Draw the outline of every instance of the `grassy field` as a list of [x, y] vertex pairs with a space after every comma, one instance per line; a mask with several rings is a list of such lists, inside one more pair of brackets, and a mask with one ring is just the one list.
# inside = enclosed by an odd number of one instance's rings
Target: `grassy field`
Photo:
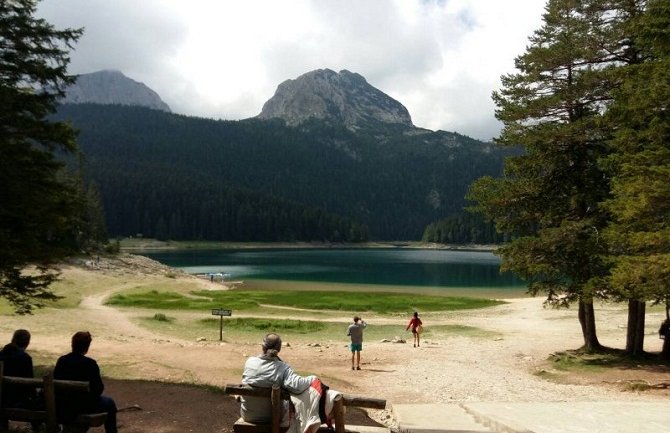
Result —
[[266, 305], [289, 307], [297, 309], [367, 312], [378, 314], [409, 313], [413, 311], [450, 311], [483, 308], [501, 304], [503, 301], [477, 298], [435, 296], [381, 292], [375, 293], [326, 291], [281, 291], [230, 290], [217, 292], [209, 291], [197, 291], [187, 295], [181, 293], [152, 290], [137, 293], [117, 294], [109, 299], [108, 304], [123, 307], [133, 307], [153, 309], [184, 310], [204, 310], [225, 305], [227, 309], [242, 310], [254, 310]]
[[[323, 321], [273, 318], [223, 318], [223, 341], [256, 341], [259, 335], [271, 332], [279, 333], [287, 341], [311, 342], [315, 343], [320, 342], [341, 341], [345, 336], [348, 323], [341, 321]], [[220, 318], [198, 318], [188, 315], [155, 313], [157, 314], [140, 317], [138, 321], [141, 326], [159, 334], [193, 340], [199, 338], [210, 340], [219, 340]], [[496, 336], [494, 333], [470, 326], [454, 325], [425, 326], [423, 339], [435, 339], [450, 336], [464, 336], [474, 338], [492, 338]], [[411, 340], [411, 334], [405, 331], [405, 322], [399, 320], [397, 324], [381, 324], [369, 323], [364, 336], [370, 341], [391, 340], [397, 337]]]
[[[84, 259], [63, 266], [61, 279], [52, 286], [54, 293], [62, 297], [59, 301], [47, 303], [46, 308], [35, 310], [33, 322], [30, 327], [37, 334], [47, 332], [53, 320], [61, 321], [65, 327], [78, 327], [76, 316], [69, 312], [77, 309], [85, 298], [111, 296], [105, 301], [108, 305], [125, 310], [129, 319], [140, 326], [168, 339], [175, 337], [196, 340], [203, 336], [207, 341], [219, 340], [219, 318], [211, 315], [211, 309], [222, 308], [234, 310], [234, 317], [224, 319], [224, 340], [238, 342], [257, 341], [259, 333], [278, 332], [294, 341], [309, 342], [340, 341], [345, 335], [345, 330], [354, 314], [362, 315], [370, 324], [366, 334], [372, 340], [393, 339], [397, 336], [411, 340], [411, 334], [404, 331], [410, 312], [419, 311], [427, 322], [443, 321], [445, 313], [458, 310], [486, 308], [503, 302], [479, 297], [450, 296], [401, 292], [399, 288], [377, 286], [312, 284], [281, 283], [270, 287], [254, 288], [252, 282], [244, 283], [244, 287], [231, 290], [213, 290], [210, 281], [187, 276], [157, 263], [137, 256], [121, 255], [117, 257], [103, 257], [99, 266], [84, 266]], [[426, 327], [426, 338], [437, 338], [443, 335], [491, 336], [482, 330], [460, 326], [434, 325]], [[87, 325], [91, 332], [102, 333], [106, 324], [97, 322]], [[12, 308], [5, 302], [0, 302], [0, 314], [12, 315]]]
[[[348, 318], [355, 314], [365, 313], [365, 317], [372, 317], [365, 336], [372, 340], [393, 339], [397, 337], [411, 339], [411, 334], [405, 331], [406, 319], [414, 310], [439, 314], [449, 311], [487, 307], [500, 304], [500, 301], [475, 298], [429, 296], [391, 293], [381, 293], [235, 290], [217, 292], [207, 291], [196, 291], [189, 294], [154, 290], [144, 291], [132, 291], [112, 296], [108, 301], [109, 305], [142, 311], [141, 315], [135, 319], [139, 325], [159, 334], [189, 339], [219, 340], [220, 317], [207, 316], [211, 309], [222, 306], [247, 317], [224, 317], [223, 322], [223, 341], [255, 341], [260, 333], [277, 332], [291, 341], [310, 342], [323, 342], [341, 340], [345, 334]], [[451, 334], [477, 338], [493, 338], [494, 334], [477, 328], [457, 325], [426, 326], [424, 338], [441, 338]], [[312, 319], [316, 313], [320, 320]]]

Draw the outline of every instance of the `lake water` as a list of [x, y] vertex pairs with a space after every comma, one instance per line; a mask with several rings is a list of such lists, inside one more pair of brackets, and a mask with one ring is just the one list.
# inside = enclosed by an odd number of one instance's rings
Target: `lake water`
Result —
[[518, 294], [524, 291], [523, 283], [511, 273], [499, 274], [500, 259], [490, 252], [410, 249], [388, 249], [247, 249], [225, 250], [188, 250], [149, 252], [141, 252], [145, 256], [193, 274], [216, 272], [228, 273], [227, 280], [262, 280], [371, 285], [401, 287], [431, 288], [444, 290], [461, 289], [471, 290], [488, 289]]

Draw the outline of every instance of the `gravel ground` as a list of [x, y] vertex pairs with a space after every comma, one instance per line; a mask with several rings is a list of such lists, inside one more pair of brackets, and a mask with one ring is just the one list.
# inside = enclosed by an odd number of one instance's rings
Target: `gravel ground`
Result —
[[[469, 325], [487, 331], [483, 336], [468, 337], [461, 335], [446, 336], [438, 340], [426, 339], [418, 349], [406, 344], [365, 340], [362, 354], [363, 370], [350, 371], [350, 358], [344, 334], [348, 319], [343, 317], [343, 340], [324, 342], [295, 342], [282, 350], [282, 357], [299, 372], [317, 374], [334, 389], [347, 393], [386, 399], [389, 403], [443, 403], [485, 401], [539, 401], [652, 400], [670, 397], [667, 392], [621, 392], [621, 386], [609, 386], [619, 380], [649, 379], [656, 381], [670, 377], [667, 365], [661, 366], [654, 373], [644, 369], [630, 371], [612, 370], [594, 380], [587, 378], [572, 384], [554, 383], [533, 374], [550, 368], [545, 359], [554, 352], [578, 348], [582, 343], [576, 311], [544, 308], [540, 298], [520, 298], [491, 309], [450, 313], [423, 313], [426, 330], [438, 324]], [[32, 316], [1, 316], [0, 332], [8, 342], [14, 329], [27, 328], [34, 334], [30, 349], [39, 366], [53, 364], [58, 356], [69, 351], [69, 337], [77, 330], [89, 329], [95, 337], [89, 355], [97, 359], [107, 377], [202, 384], [216, 387], [239, 382], [243, 363], [248, 356], [259, 352], [260, 334], [258, 343], [205, 341], [189, 341], [158, 334], [137, 325], [137, 318], [148, 313], [104, 307], [104, 299], [114, 292], [134, 287], [141, 283], [159, 284], [167, 278], [194, 284], [194, 278], [138, 256], [125, 256], [120, 260], [103, 258], [99, 264], [91, 263], [73, 265], [63, 268], [63, 280], [87, 278], [95, 286], [76, 309], [45, 309]], [[598, 333], [602, 345], [620, 348], [624, 346], [626, 316], [625, 305], [597, 305]], [[652, 312], [647, 315], [648, 328], [645, 350], [659, 352], [662, 344], [655, 334], [663, 314]], [[372, 417], [387, 424], [393, 423], [388, 411], [369, 411]], [[391, 317], [377, 318], [366, 315], [368, 324], [395, 322]], [[399, 337], [412, 338], [405, 332], [405, 318], [397, 320]], [[318, 320], [318, 316], [299, 311], [301, 318]], [[197, 283], [207, 290], [209, 281], [198, 279]], [[287, 317], [298, 313], [287, 311]]]

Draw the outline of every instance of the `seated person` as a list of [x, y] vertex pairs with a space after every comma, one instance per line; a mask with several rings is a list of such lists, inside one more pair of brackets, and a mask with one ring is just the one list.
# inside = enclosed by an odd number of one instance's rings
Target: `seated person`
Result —
[[[4, 375], [9, 376], [29, 378], [33, 378], [33, 364], [31, 356], [25, 351], [30, 343], [31, 335], [26, 329], [19, 329], [14, 332], [11, 342], [5, 346], [0, 352], [0, 360], [4, 365]], [[26, 387], [18, 386], [13, 386], [9, 384], [3, 386], [2, 393], [2, 407], [9, 407], [32, 408], [37, 404], [35, 390]]]
[[104, 387], [100, 374], [99, 366], [95, 360], [86, 356], [92, 340], [90, 332], [79, 331], [73, 335], [71, 343], [72, 352], [59, 358], [54, 369], [54, 378], [60, 380], [89, 381], [89, 392], [59, 390], [57, 394], [57, 406], [59, 410], [59, 419], [64, 422], [72, 421], [77, 415], [84, 413], [97, 413], [106, 412], [105, 433], [117, 433], [116, 416], [117, 409], [114, 400], [102, 394]]
[[[248, 358], [244, 367], [242, 383], [250, 386], [271, 388], [275, 383], [292, 394], [299, 394], [309, 388], [311, 383], [317, 377], [313, 376], [303, 377], [296, 374], [291, 367], [278, 357], [282, 345], [281, 336], [271, 333], [265, 336], [262, 343], [262, 354]], [[271, 422], [271, 399], [258, 397], [242, 397], [241, 402], [241, 416], [246, 422], [267, 423]], [[284, 411], [282, 425], [287, 426], [289, 421], [288, 412], [288, 401], [284, 401]]]

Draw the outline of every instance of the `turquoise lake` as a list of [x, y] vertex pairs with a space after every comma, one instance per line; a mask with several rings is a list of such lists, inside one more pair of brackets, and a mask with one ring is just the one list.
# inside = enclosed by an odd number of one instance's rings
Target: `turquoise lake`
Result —
[[410, 286], [419, 288], [468, 289], [492, 289], [518, 293], [524, 291], [524, 283], [510, 273], [500, 274], [499, 269], [500, 258], [489, 252], [416, 249], [385, 248], [381, 249], [247, 249], [225, 250], [189, 250], [145, 252], [141, 254], [168, 265], [193, 274], [205, 274], [213, 272], [227, 273], [226, 280], [263, 280], [378, 285], [383, 286]]

